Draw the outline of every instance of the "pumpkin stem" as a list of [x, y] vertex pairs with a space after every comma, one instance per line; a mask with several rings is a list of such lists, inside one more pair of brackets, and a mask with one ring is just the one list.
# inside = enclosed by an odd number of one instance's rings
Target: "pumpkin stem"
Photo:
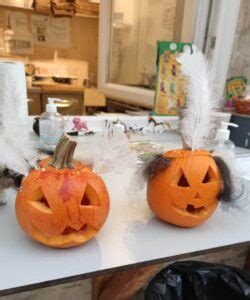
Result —
[[74, 153], [77, 143], [71, 139], [70, 138], [67, 134], [63, 134], [60, 139], [57, 145], [53, 155], [52, 158], [50, 165], [57, 169], [61, 169], [66, 168], [72, 169], [74, 168], [73, 161], [73, 157]]

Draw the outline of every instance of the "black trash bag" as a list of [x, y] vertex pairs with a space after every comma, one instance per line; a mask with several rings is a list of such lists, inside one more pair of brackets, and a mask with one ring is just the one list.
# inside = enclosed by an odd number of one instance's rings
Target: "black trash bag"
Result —
[[243, 300], [250, 299], [250, 272], [229, 266], [195, 261], [186, 261], [182, 262], [177, 262], [164, 269], [153, 278], [146, 289], [145, 298], [147, 300]]

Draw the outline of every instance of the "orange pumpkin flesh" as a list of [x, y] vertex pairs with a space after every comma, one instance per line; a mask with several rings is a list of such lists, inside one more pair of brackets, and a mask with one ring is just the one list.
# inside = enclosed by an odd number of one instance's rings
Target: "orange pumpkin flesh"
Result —
[[23, 230], [27, 232], [30, 237], [48, 246], [60, 248], [66, 248], [76, 246], [84, 243], [96, 235], [106, 220], [109, 210], [109, 196], [104, 183], [101, 178], [80, 162], [74, 161], [69, 162], [75, 166], [72, 168], [67, 168], [57, 169], [50, 165], [53, 159], [45, 159], [40, 162], [40, 169], [36, 170], [32, 170], [22, 183], [21, 189], [16, 198], [16, 215], [19, 223]]
[[156, 215], [163, 220], [172, 224], [184, 227], [194, 227], [206, 221], [214, 212], [218, 204], [218, 195], [220, 192], [222, 184], [219, 170], [210, 153], [202, 150], [193, 151], [187, 150], [173, 150], [163, 155], [171, 159], [171, 165], [148, 181], [147, 196], [149, 206]]

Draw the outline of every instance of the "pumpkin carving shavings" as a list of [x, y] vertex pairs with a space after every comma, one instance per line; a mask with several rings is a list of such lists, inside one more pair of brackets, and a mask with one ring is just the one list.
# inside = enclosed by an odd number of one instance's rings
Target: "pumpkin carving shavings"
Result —
[[16, 215], [19, 223], [23, 230], [32, 238], [47, 246], [59, 248], [66, 248], [76, 246], [84, 243], [95, 236], [101, 228], [107, 218], [109, 210], [109, 196], [104, 183], [101, 178], [90, 169], [84, 166], [81, 162], [73, 160], [73, 154], [76, 146], [76, 142], [71, 140], [67, 135], [63, 135], [57, 146], [53, 157], [44, 159], [39, 164], [41, 168], [32, 170], [22, 183], [21, 189], [16, 198]]
[[160, 218], [172, 224], [184, 227], [194, 227], [206, 221], [214, 212], [218, 204], [218, 200], [222, 187], [222, 183], [219, 168], [209, 152], [202, 150], [191, 151], [187, 150], [176, 150], [165, 153], [163, 156], [171, 160], [171, 163], [153, 177], [149, 178], [147, 191], [148, 203], [153, 212]]

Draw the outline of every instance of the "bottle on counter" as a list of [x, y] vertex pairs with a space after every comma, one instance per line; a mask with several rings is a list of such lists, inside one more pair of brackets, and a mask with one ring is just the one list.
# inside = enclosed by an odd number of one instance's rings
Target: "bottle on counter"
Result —
[[228, 128], [228, 126], [234, 127], [238, 127], [238, 125], [233, 123], [221, 122], [221, 127], [217, 130], [215, 143], [213, 146], [213, 154], [221, 157], [230, 165], [232, 161], [231, 162], [232, 159], [235, 155], [235, 146], [233, 142], [229, 139], [230, 135], [230, 131]]
[[39, 123], [40, 141], [40, 145], [41, 149], [48, 151], [54, 151], [55, 148], [60, 138], [64, 131], [64, 120], [62, 115], [57, 112], [57, 107], [54, 101], [59, 100], [59, 99], [52, 98], [48, 98], [48, 104], [46, 104], [46, 112], [43, 113], [40, 117]]

